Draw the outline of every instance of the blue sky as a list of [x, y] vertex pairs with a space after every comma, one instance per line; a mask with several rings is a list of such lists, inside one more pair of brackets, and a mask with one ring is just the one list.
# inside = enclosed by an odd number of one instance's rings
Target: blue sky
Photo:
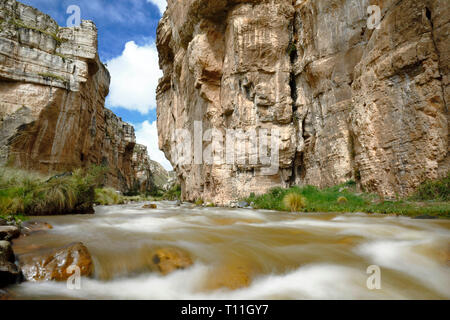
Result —
[[80, 9], [81, 19], [94, 21], [98, 29], [99, 56], [103, 62], [107, 64], [112, 77], [109, 96], [106, 101], [106, 107], [110, 108], [125, 121], [135, 125], [138, 142], [147, 146], [151, 158], [163, 164], [168, 170], [172, 168], [157, 146], [155, 89], [159, 78], [162, 74], [159, 68], [157, 51], [155, 46], [156, 30], [160, 18], [166, 7], [166, 0], [23, 0], [18, 0], [32, 6], [49, 15], [63, 27], [67, 26], [67, 19], [72, 15], [66, 11], [70, 5], [77, 5]]

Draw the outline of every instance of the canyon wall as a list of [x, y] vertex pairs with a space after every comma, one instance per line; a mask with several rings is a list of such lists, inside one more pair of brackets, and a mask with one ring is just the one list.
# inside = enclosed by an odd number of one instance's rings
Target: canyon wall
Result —
[[110, 167], [107, 184], [118, 189], [126, 192], [136, 188], [145, 189], [150, 178], [148, 156], [139, 155], [141, 148], [136, 146], [134, 128], [120, 119], [112, 112], [104, 107], [105, 98], [109, 91], [110, 76], [106, 68], [99, 59], [97, 51], [97, 29], [91, 21], [83, 21], [79, 27], [61, 28], [53, 19], [33, 8], [12, 0], [0, 0], [0, 164], [48, 173], [69, 171], [79, 167], [85, 167], [95, 164]]
[[[222, 204], [251, 193], [262, 193], [275, 186], [312, 185], [323, 187], [338, 184], [353, 179], [366, 191], [389, 197], [409, 195], [423, 181], [446, 175], [450, 166], [448, 121], [450, 47], [449, 40], [450, 1], [444, 0], [230, 0], [213, 1], [203, 0], [168, 0], [168, 8], [158, 26], [157, 39], [161, 67], [164, 73], [157, 90], [159, 139], [161, 148], [174, 165], [182, 187], [184, 199], [193, 200], [200, 198]], [[177, 129], [185, 129], [194, 136], [195, 121], [202, 122], [203, 131], [215, 128], [226, 142], [226, 130], [277, 129], [280, 133], [279, 170], [271, 175], [263, 174], [264, 163], [251, 161], [255, 149], [248, 146], [246, 161], [232, 164], [177, 161]], [[368, 8], [371, 4], [380, 7], [381, 21], [377, 28], [368, 26]], [[211, 140], [208, 136], [201, 143], [203, 151], [211, 147]]]

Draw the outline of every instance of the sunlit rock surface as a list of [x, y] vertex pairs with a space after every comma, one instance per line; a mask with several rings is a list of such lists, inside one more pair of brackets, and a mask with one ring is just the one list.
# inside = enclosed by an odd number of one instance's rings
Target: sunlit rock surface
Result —
[[[261, 193], [272, 187], [309, 184], [325, 187], [354, 179], [366, 190], [389, 197], [410, 194], [423, 180], [437, 178], [447, 173], [450, 165], [448, 153], [449, 49], [450, 2], [443, 0], [368, 1], [292, 0], [260, 1], [228, 0], [220, 1], [192, 0], [170, 1], [158, 28], [157, 43], [164, 75], [157, 90], [159, 139], [161, 148], [175, 165], [174, 153], [177, 146], [173, 138], [174, 129], [187, 129], [194, 137], [194, 121], [201, 121], [204, 131], [215, 127], [225, 134], [225, 129], [279, 129], [281, 136], [278, 173], [271, 175], [261, 175], [262, 164], [249, 164], [249, 154], [245, 165], [207, 164], [182, 164], [175, 168], [183, 190], [183, 197], [188, 200], [202, 199], [223, 204], [252, 192]], [[382, 11], [379, 29], [368, 28], [368, 5], [378, 5]], [[210, 142], [203, 141], [203, 151], [210, 146]]]
[[60, 281], [65, 281], [76, 272], [79, 272], [79, 276], [91, 276], [94, 271], [94, 266], [91, 255], [86, 247], [81, 243], [73, 243], [63, 247], [43, 252], [37, 252], [21, 255], [19, 259], [20, 266], [25, 280], [30, 281], [47, 281], [51, 280]]
[[63, 28], [48, 16], [33, 8], [12, 0], [0, 0], [0, 164], [41, 171], [45, 173], [69, 171], [79, 167], [86, 167], [93, 164], [106, 165], [111, 169], [107, 179], [109, 185], [123, 191], [129, 191], [135, 188], [144, 189], [151, 185], [149, 171], [148, 154], [136, 157], [135, 151], [136, 147], [134, 128], [120, 119], [112, 112], [104, 107], [105, 98], [109, 92], [110, 76], [106, 68], [98, 58], [97, 45], [97, 30], [93, 22], [83, 21], [79, 27]]

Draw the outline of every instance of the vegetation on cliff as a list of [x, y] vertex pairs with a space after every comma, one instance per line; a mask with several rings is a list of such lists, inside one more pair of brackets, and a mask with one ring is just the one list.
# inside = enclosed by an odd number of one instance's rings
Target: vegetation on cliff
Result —
[[445, 178], [437, 181], [427, 182], [420, 186], [416, 194], [409, 199], [387, 200], [379, 196], [372, 194], [358, 192], [355, 182], [351, 181], [341, 185], [329, 188], [321, 189], [313, 186], [297, 187], [298, 186], [287, 189], [281, 188], [273, 188], [268, 193], [261, 195], [252, 194], [244, 200], [248, 202], [256, 209], [263, 209], [283, 211], [300, 211], [298, 207], [294, 208], [295, 200], [293, 195], [298, 195], [304, 197], [305, 203], [301, 207], [301, 212], [356, 212], [390, 214], [395, 214], [412, 216], [429, 215], [450, 218], [449, 185], [450, 175]]
[[419, 187], [415, 193], [411, 198], [411, 200], [422, 201], [434, 201], [432, 200], [441, 201], [450, 201], [450, 172], [448, 172], [446, 177], [442, 179], [436, 180], [429, 180], [419, 186]]

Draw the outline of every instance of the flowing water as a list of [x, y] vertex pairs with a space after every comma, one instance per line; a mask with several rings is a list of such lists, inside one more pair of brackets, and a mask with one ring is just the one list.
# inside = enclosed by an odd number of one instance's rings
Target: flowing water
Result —
[[[194, 208], [190, 205], [176, 206], [170, 202], [158, 203], [158, 209], [143, 209], [141, 204], [104, 207], [97, 207], [95, 215], [45, 217], [36, 219], [53, 224], [53, 230], [36, 233], [15, 242], [15, 250], [23, 252], [27, 248], [58, 247], [74, 242], [83, 242], [89, 249], [94, 259], [95, 277], [81, 279], [81, 290], [70, 290], [65, 283], [50, 282], [42, 283], [26, 282], [11, 288], [12, 296], [22, 299], [254, 299], [450, 299], [450, 220], [414, 220], [410, 218], [359, 214], [293, 214], [259, 210], [212, 208]], [[194, 263], [191, 267], [164, 276], [151, 268], [151, 255], [155, 248], [180, 248], [189, 253]], [[367, 286], [367, 268], [372, 265], [380, 266], [381, 273], [381, 289], [370, 290]]]

